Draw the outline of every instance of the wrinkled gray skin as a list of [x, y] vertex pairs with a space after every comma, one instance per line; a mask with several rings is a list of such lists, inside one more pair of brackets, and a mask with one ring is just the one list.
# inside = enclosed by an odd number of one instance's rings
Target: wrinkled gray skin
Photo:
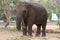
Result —
[[[18, 30], [22, 29], [21, 28], [21, 24], [22, 20], [23, 19], [25, 26], [23, 28], [23, 35], [27, 35], [27, 31], [28, 33], [28, 35], [32, 36], [32, 25], [35, 24], [37, 25], [37, 29], [36, 36], [39, 36], [41, 28], [42, 26], [42, 36], [46, 36], [46, 31], [45, 33], [46, 28], [47, 18], [47, 13], [45, 8], [41, 6], [30, 3], [22, 2], [21, 3], [17, 3], [16, 6], [16, 25]], [[27, 28], [28, 26], [28, 30]]]

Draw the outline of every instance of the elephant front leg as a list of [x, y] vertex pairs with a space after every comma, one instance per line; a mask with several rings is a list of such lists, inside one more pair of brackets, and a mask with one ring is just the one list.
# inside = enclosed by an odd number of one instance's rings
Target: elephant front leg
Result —
[[27, 26], [23, 27], [23, 35], [26, 36], [27, 36]]
[[46, 35], [46, 31], [45, 28], [46, 30], [46, 25], [42, 25], [42, 37], [45, 37]]
[[24, 21], [25, 26], [23, 26], [23, 35], [25, 35], [26, 37], [27, 33], [27, 24], [25, 20]]
[[23, 28], [23, 35], [26, 36], [27, 36], [27, 20], [25, 19], [23, 19], [23, 24], [25, 25], [21, 28]]
[[32, 24], [28, 24], [28, 35], [31, 36], [32, 36]]

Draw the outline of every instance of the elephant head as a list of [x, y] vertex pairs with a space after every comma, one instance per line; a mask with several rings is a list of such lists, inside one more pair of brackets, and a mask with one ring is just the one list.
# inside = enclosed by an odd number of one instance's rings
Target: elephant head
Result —
[[15, 12], [16, 10], [16, 22], [17, 26], [16, 24], [18, 30], [22, 29], [21, 28], [21, 25], [22, 19], [27, 18], [29, 14], [28, 15], [30, 6], [28, 3], [24, 2], [18, 2], [20, 3], [16, 3]]

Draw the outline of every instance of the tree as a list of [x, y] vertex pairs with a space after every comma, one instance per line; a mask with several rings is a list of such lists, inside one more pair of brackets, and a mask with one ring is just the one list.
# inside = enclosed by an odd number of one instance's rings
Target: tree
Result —
[[5, 26], [6, 28], [9, 24], [11, 17], [11, 9], [10, 4], [10, 0], [3, 0], [2, 3], [3, 14], [4, 14], [6, 18], [6, 22]]

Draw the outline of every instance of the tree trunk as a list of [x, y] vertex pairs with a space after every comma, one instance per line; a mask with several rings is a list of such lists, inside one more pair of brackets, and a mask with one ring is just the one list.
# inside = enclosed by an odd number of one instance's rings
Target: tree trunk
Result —
[[2, 3], [3, 14], [5, 14], [6, 19], [6, 23], [5, 26], [6, 28], [9, 24], [11, 17], [11, 9], [10, 4], [10, 0], [3, 0]]

